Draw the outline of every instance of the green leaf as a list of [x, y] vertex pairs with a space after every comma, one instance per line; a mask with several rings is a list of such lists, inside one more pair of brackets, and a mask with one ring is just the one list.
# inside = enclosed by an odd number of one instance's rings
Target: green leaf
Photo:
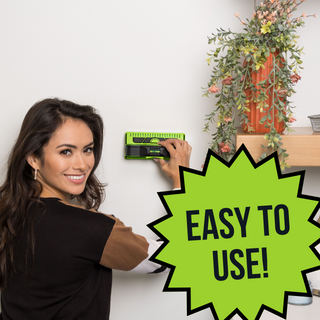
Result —
[[267, 116], [263, 116], [265, 117], [262, 117], [260, 121], [259, 120], [260, 124], [262, 124], [267, 120]]

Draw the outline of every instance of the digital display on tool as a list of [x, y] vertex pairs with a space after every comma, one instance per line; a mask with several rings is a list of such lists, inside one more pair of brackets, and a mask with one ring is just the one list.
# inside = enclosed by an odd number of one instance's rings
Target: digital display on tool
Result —
[[165, 148], [158, 144], [159, 141], [164, 141], [168, 139], [176, 139], [185, 140], [185, 133], [166, 133], [144, 132], [125, 132], [125, 159], [149, 159], [160, 158], [168, 160], [170, 156], [169, 152]]

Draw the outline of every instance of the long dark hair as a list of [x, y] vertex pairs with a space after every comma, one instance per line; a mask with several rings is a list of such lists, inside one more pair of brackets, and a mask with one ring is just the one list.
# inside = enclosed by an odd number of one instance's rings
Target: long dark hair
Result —
[[32, 247], [34, 246], [33, 227], [32, 218], [28, 215], [28, 211], [33, 203], [41, 201], [39, 199], [42, 189], [40, 182], [34, 179], [34, 173], [33, 169], [27, 162], [26, 158], [32, 154], [41, 160], [44, 156], [43, 148], [49, 141], [56, 130], [69, 118], [81, 120], [88, 125], [93, 135], [95, 164], [89, 176], [83, 193], [75, 196], [80, 204], [89, 209], [93, 208], [98, 209], [104, 197], [104, 185], [100, 183], [94, 173], [101, 159], [103, 140], [103, 121], [94, 108], [90, 106], [82, 106], [69, 101], [56, 99], [47, 99], [38, 102], [31, 107], [24, 118], [19, 135], [13, 147], [8, 159], [7, 174], [4, 182], [0, 187], [0, 290], [6, 286], [9, 275], [13, 268], [14, 253], [14, 249], [17, 237], [23, 228], [28, 224], [28, 239], [31, 239]]

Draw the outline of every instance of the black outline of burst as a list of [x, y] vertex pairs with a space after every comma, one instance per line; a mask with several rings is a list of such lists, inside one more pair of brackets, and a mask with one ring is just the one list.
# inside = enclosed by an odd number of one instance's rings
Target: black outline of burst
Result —
[[[155, 229], [155, 225], [156, 225], [173, 216], [170, 209], [165, 201], [164, 196], [185, 193], [185, 188], [183, 172], [187, 172], [201, 176], [205, 176], [211, 156], [214, 157], [226, 166], [230, 168], [242, 151], [244, 152], [254, 168], [257, 168], [274, 158], [278, 175], [278, 179], [282, 179], [295, 176], [300, 176], [300, 179], [297, 197], [315, 201], [319, 201], [308, 221], [317, 227], [320, 228], [319, 224], [313, 220], [320, 207], [320, 198], [312, 196], [304, 195], [302, 193], [303, 184], [305, 175], [305, 170], [286, 174], [282, 174], [281, 171], [277, 152], [273, 153], [258, 163], [256, 163], [243, 143], [229, 162], [227, 162], [218, 155], [209, 149], [205, 161], [203, 171], [198, 171], [193, 169], [182, 167], [179, 168], [181, 185], [181, 190], [177, 190], [164, 192], [158, 192], [161, 201], [167, 212], [167, 215], [149, 224], [148, 227], [164, 241], [160, 248], [153, 254], [150, 260], [156, 263], [159, 263], [171, 269], [164, 286], [163, 292], [187, 292], [187, 316], [208, 308], [210, 309], [215, 319], [219, 320], [219, 319], [212, 302], [192, 310], [191, 307], [191, 288], [168, 288], [175, 270], [175, 266], [166, 263], [155, 258], [165, 246], [169, 243], [168, 239]], [[266, 310], [282, 318], [286, 319], [287, 313], [288, 297], [289, 295], [302, 296], [311, 296], [312, 294], [309, 287], [306, 274], [313, 271], [320, 270], [320, 266], [301, 271], [307, 291], [307, 293], [293, 292], [285, 291], [284, 304], [282, 313], [275, 310], [263, 304], [260, 308], [255, 320], [259, 320], [264, 310]], [[224, 320], [229, 320], [237, 314], [244, 320], [248, 320], [240, 310], [237, 308]], [[310, 248], [320, 261], [320, 255], [315, 248], [320, 242], [320, 237], [318, 240], [309, 246]]]

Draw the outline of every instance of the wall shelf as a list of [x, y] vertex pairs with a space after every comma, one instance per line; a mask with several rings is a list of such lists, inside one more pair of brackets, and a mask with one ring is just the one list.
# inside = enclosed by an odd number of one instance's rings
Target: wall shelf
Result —
[[[296, 131], [282, 134], [283, 148], [286, 149], [289, 154], [287, 162], [290, 166], [320, 166], [320, 132], [314, 132], [311, 127], [291, 127]], [[264, 138], [264, 134], [244, 133], [242, 129], [238, 128], [236, 139], [236, 144], [237, 150], [243, 142], [256, 162], [258, 162], [259, 156], [266, 150], [262, 148], [261, 144], [265, 145], [266, 141]]]

